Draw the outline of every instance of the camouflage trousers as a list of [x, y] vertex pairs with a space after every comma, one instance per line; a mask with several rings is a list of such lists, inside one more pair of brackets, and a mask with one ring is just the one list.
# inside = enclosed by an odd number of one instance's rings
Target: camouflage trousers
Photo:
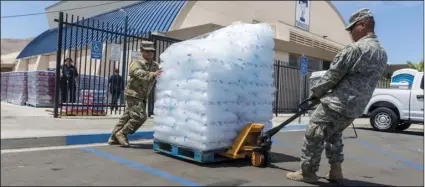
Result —
[[132, 134], [136, 132], [145, 122], [147, 120], [146, 107], [146, 102], [140, 99], [134, 97], [126, 96], [125, 100], [126, 102], [126, 107], [125, 111], [119, 120], [112, 132], [112, 135], [115, 135], [118, 131], [122, 130], [125, 134]]
[[311, 116], [310, 121], [305, 133], [304, 142], [301, 153], [301, 170], [308, 172], [317, 172], [319, 168], [322, 153], [324, 148], [325, 150], [326, 156], [329, 160], [329, 164], [340, 163], [344, 162], [343, 148], [342, 137], [342, 133], [354, 120], [353, 118], [349, 118], [342, 115], [336, 112], [325, 105], [319, 104], [318, 106]]

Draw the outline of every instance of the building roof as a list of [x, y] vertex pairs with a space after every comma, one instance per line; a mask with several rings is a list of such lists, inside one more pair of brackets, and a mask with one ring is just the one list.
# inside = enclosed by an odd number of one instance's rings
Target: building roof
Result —
[[1, 55], [18, 52], [22, 50], [30, 41], [34, 39], [34, 38], [19, 39], [7, 38], [1, 38]]
[[[123, 7], [128, 16], [129, 33], [132, 35], [141, 36], [153, 31], [168, 31], [170, 28], [174, 20], [184, 5], [186, 1], [165, 1], [149, 0]], [[20, 53], [17, 58], [23, 58], [57, 51], [58, 35], [58, 28], [54, 28], [45, 31], [30, 42]], [[93, 40], [92, 35], [92, 30], [83, 29], [76, 27], [67, 27], [63, 26], [63, 36], [67, 39], [62, 41], [62, 49], [70, 49], [82, 46], [87, 46]], [[97, 21], [95, 23], [95, 27], [100, 28], [106, 28], [106, 24], [109, 24], [110, 31], [114, 31], [118, 28], [124, 28], [124, 12], [120, 12], [120, 8], [115, 10], [92, 17], [89, 19], [102, 21], [105, 25], [97, 26]], [[91, 25], [93, 21], [80, 20], [77, 24], [87, 25], [88, 23]], [[107, 34], [104, 31], [102, 42], [106, 38]], [[68, 22], [71, 22], [70, 16], [68, 16]], [[96, 31], [94, 31], [94, 38], [96, 38]], [[108, 40], [112, 39], [109, 34]], [[76, 20], [76, 16], [74, 16], [74, 20]]]

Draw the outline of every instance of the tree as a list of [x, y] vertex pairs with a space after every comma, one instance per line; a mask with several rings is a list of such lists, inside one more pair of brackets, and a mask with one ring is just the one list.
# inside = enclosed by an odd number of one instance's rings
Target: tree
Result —
[[422, 60], [418, 63], [413, 63], [409, 61], [407, 61], [408, 67], [414, 69], [419, 70], [417, 71], [423, 72], [424, 70], [424, 60]]

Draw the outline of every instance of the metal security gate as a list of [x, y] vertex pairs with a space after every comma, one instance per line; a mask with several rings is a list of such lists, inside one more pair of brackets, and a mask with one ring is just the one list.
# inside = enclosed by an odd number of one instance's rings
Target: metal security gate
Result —
[[273, 105], [273, 109], [275, 114], [276, 115], [280, 113], [290, 113], [298, 111], [298, 106], [300, 99], [300, 94], [302, 99], [308, 98], [308, 89], [309, 91], [308, 84], [309, 78], [313, 70], [309, 69], [307, 76], [303, 79], [303, 83], [304, 84], [300, 85], [300, 68], [288, 66], [288, 63], [280, 60], [275, 60], [274, 65], [274, 84], [276, 87], [275, 97], [275, 101]]
[[[60, 12], [57, 20], [58, 24], [58, 36], [56, 60], [56, 79], [54, 113], [54, 117], [61, 115], [92, 115], [121, 114], [124, 110], [123, 94], [122, 91], [112, 93], [109, 88], [111, 84], [110, 79], [116, 69], [122, 80], [121, 84], [125, 86], [127, 79], [129, 62], [135, 57], [140, 54], [139, 47], [140, 40], [149, 40], [150, 37], [131, 35], [135, 29], [127, 28], [127, 24], [123, 27], [121, 27], [97, 20], [80, 18], [79, 16], [70, 15]], [[64, 60], [68, 58], [72, 59], [75, 70], [70, 73], [63, 71], [65, 67]], [[112, 105], [112, 97], [119, 98], [116, 105]], [[118, 106], [113, 109], [111, 111], [111, 106]]]
[[[275, 60], [274, 65], [274, 85], [276, 86], [275, 101], [273, 105], [273, 109], [276, 116], [280, 113], [293, 113], [299, 111], [298, 106], [300, 102], [300, 99], [303, 100], [309, 96], [310, 92], [310, 77], [312, 72], [319, 71], [324, 71], [317, 69], [308, 69], [308, 73], [303, 79], [303, 83], [304, 84], [300, 85], [300, 68], [287, 65], [290, 63], [278, 60]], [[377, 88], [389, 88], [391, 81], [383, 77], [378, 83]]]

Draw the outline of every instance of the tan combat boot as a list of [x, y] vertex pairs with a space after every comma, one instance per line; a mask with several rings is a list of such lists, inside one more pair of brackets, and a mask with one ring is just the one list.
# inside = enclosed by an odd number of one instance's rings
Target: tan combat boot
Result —
[[115, 145], [119, 144], [119, 143], [116, 137], [116, 133], [120, 130], [120, 127], [115, 127], [112, 132], [110, 138], [108, 140], [108, 144], [111, 145]]
[[108, 140], [108, 144], [111, 145], [115, 145], [119, 144], [118, 140], [117, 139], [113, 133]]
[[343, 176], [342, 172], [341, 163], [330, 164], [330, 170], [325, 176], [327, 180], [338, 182], [338, 183], [343, 182]]
[[115, 134], [115, 136], [120, 144], [125, 147], [128, 147], [129, 146], [129, 142], [128, 141], [127, 136], [129, 133], [129, 129], [126, 127], [125, 127], [119, 131]]
[[311, 183], [317, 182], [318, 178], [316, 174], [317, 173], [310, 173], [304, 172], [303, 174], [302, 170], [299, 170], [295, 172], [291, 172], [287, 174], [287, 179], [297, 181]]

